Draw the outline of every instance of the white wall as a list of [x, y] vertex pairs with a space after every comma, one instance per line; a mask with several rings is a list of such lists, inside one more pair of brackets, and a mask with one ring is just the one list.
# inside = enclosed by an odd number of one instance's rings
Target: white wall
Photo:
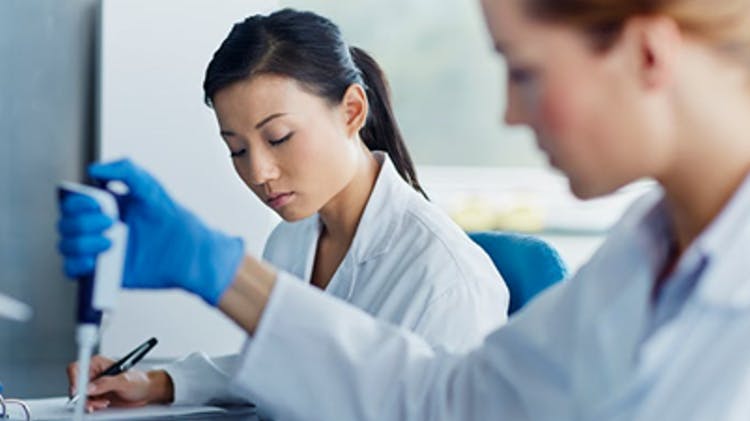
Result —
[[[202, 103], [202, 82], [205, 69], [212, 55], [234, 23], [251, 14], [269, 11], [276, 6], [275, 0], [104, 0], [102, 9], [100, 93], [100, 157], [106, 159], [128, 156], [153, 173], [164, 183], [173, 196], [213, 226], [243, 237], [250, 252], [259, 254], [276, 219], [252, 194], [233, 172], [226, 148], [220, 138], [213, 112]], [[149, 357], [153, 358], [176, 357], [198, 348], [212, 355], [237, 351], [244, 337], [232, 323], [197, 299], [181, 292], [127, 292], [122, 293], [117, 311], [106, 322], [101, 351], [109, 355], [121, 355], [150, 336], [159, 337], [160, 343]]]

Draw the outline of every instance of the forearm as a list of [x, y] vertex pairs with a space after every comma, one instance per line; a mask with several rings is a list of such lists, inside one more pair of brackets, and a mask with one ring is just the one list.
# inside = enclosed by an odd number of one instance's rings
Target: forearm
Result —
[[275, 283], [277, 274], [273, 268], [259, 260], [250, 256], [245, 256], [230, 287], [222, 296], [218, 304], [219, 309], [236, 323], [250, 335], [254, 333]]
[[[245, 256], [232, 283], [222, 296], [219, 305], [219, 309], [234, 321], [249, 334], [253, 334], [256, 328], [274, 285], [276, 277], [276, 271], [268, 265], [250, 256]], [[166, 405], [175, 401], [175, 387], [169, 373], [165, 370], [152, 370], [147, 373], [149, 380], [148, 402]]]
[[[405, 330], [377, 321], [364, 312], [281, 274], [261, 329], [257, 331], [252, 343], [244, 349], [243, 360], [235, 375], [234, 386], [247, 392], [272, 418], [313, 420], [350, 419], [372, 420], [381, 419], [419, 420], [424, 419], [466, 419], [470, 417], [437, 417], [437, 406], [452, 399], [445, 399], [456, 360], [439, 358], [426, 342]], [[425, 401], [428, 396], [438, 397], [421, 406], [415, 403]], [[461, 393], [474, 394], [470, 387], [466, 387]], [[281, 302], [285, 311], [277, 311]], [[295, 399], [288, 399], [291, 390]]]

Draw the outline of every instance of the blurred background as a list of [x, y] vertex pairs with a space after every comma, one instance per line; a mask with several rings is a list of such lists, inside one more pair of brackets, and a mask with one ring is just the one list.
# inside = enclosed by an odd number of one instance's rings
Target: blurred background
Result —
[[[313, 10], [337, 22], [349, 43], [367, 49], [380, 62], [391, 82], [395, 110], [424, 186], [433, 200], [467, 230], [499, 229], [534, 233], [555, 245], [573, 272], [589, 257], [627, 205], [652, 185], [638, 182], [607, 198], [582, 203], [569, 195], [564, 178], [547, 168], [528, 130], [503, 126], [505, 67], [492, 50], [476, 0], [95, 0], [1, 0], [0, 5], [0, 237], [0, 292], [30, 305], [35, 313], [26, 324], [0, 318], [0, 378], [7, 394], [28, 397], [56, 396], [66, 392], [65, 365], [74, 358], [73, 285], [64, 279], [56, 249], [56, 217], [55, 184], [60, 180], [80, 180], [88, 161], [130, 156], [158, 176], [173, 195], [213, 225], [245, 238], [249, 253], [259, 254], [277, 218], [252, 196], [234, 173], [211, 110], [203, 105], [201, 83], [206, 64], [233, 23], [249, 15], [286, 7]], [[236, 327], [198, 300], [180, 292], [147, 293], [122, 293], [116, 313], [106, 320], [101, 351], [117, 357], [152, 335], [160, 338], [151, 362], [177, 357], [198, 349], [214, 355], [236, 352], [244, 337]]]

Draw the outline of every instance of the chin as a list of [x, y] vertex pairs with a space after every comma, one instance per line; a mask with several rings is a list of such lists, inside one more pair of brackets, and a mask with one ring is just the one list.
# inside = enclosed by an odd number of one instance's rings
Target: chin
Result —
[[296, 222], [307, 218], [313, 215], [316, 212], [301, 212], [297, 210], [293, 209], [282, 209], [276, 212], [284, 221], [289, 222]]
[[297, 214], [293, 214], [282, 212], [277, 212], [277, 213], [284, 221], [289, 222], [296, 222], [305, 219], [305, 216]]
[[610, 194], [617, 190], [617, 188], [608, 188], [603, 185], [597, 185], [594, 183], [588, 183], [573, 179], [574, 178], [569, 178], [569, 188], [575, 197], [581, 200], [588, 200], [598, 198]]

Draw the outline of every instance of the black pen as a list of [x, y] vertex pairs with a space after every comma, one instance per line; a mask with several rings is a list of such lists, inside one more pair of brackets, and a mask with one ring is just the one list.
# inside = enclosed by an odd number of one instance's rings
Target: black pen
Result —
[[[104, 376], [114, 376], [126, 371], [132, 367], [144, 357], [158, 342], [156, 338], [152, 337], [119, 360], [114, 363], [91, 380], [99, 379]], [[75, 403], [81, 394], [79, 393], [69, 399], [68, 404]]]

